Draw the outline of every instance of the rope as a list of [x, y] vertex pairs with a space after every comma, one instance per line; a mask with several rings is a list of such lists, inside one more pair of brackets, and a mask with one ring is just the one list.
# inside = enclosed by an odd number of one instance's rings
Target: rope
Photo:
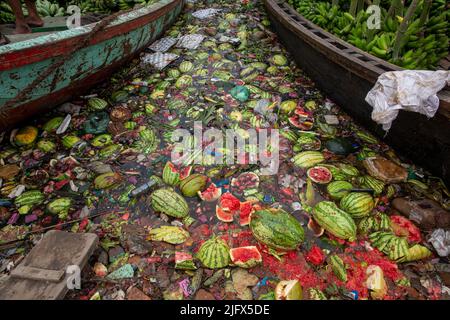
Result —
[[67, 58], [75, 52], [89, 45], [89, 43], [93, 38], [96, 35], [101, 31], [105, 29], [108, 25], [120, 15], [134, 10], [136, 9], [130, 9], [125, 11], [120, 11], [109, 16], [99, 21], [89, 33], [85, 36], [84, 40], [77, 45], [73, 47], [70, 51], [58, 57], [56, 61], [51, 65], [43, 72], [31, 83], [24, 89], [15, 97], [7, 102], [0, 111], [0, 120], [6, 124], [7, 118], [7, 113], [19, 102], [26, 99], [27, 97], [33, 90], [38, 85], [43, 81], [66, 62]]

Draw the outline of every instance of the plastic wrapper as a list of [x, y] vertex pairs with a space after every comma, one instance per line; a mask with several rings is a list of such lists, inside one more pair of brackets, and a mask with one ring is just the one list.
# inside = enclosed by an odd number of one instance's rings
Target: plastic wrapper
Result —
[[416, 112], [426, 115], [429, 118], [433, 117], [437, 111], [439, 106], [439, 99], [436, 94], [450, 82], [450, 71], [418, 71], [408, 70], [404, 71], [387, 72], [381, 75], [375, 85], [367, 95], [366, 100], [373, 108], [372, 119], [379, 124], [381, 124], [384, 130], [387, 131], [391, 128], [392, 123], [396, 118], [400, 110]]

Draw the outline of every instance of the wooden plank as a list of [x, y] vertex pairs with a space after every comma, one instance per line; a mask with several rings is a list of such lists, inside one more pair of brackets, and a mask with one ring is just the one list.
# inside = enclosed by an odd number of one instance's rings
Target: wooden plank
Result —
[[55, 282], [59, 282], [63, 276], [64, 276], [65, 272], [61, 270], [51, 270], [26, 266], [19, 265], [18, 267], [11, 272], [11, 277], [15, 278], [35, 280], [39, 280]]
[[[98, 243], [98, 239], [97, 235], [90, 233], [72, 233], [54, 230], [46, 233], [39, 243], [35, 246], [16, 269], [19, 268], [17, 273], [22, 274], [27, 271], [35, 272], [37, 269], [51, 271], [49, 272], [40, 271], [41, 274], [46, 274], [47, 279], [31, 279], [34, 275], [29, 274], [19, 278], [12, 275], [0, 286], [0, 300], [53, 300], [62, 299], [69, 289], [67, 285], [71, 275], [66, 273], [67, 267], [75, 265], [82, 269], [95, 249]], [[53, 281], [61, 271], [63, 275], [58, 282]]]

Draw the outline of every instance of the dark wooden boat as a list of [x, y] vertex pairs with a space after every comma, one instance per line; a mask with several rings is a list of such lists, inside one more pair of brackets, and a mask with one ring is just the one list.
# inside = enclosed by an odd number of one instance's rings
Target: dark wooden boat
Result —
[[9, 44], [0, 46], [0, 132], [11, 128], [21, 121], [39, 113], [50, 109], [85, 91], [105, 79], [122, 65], [134, 57], [162, 34], [175, 20], [181, 11], [184, 4], [184, 0], [162, 0], [148, 7], [143, 7], [109, 16], [98, 22], [62, 31], [23, 35], [21, 41], [13, 41]]
[[391, 129], [387, 135], [371, 118], [372, 107], [365, 102], [366, 95], [374, 85], [381, 73], [403, 69], [371, 55], [343, 41], [304, 18], [283, 0], [265, 0], [265, 4], [272, 23], [281, 41], [288, 49], [300, 67], [337, 103], [350, 115], [357, 121], [393, 147], [400, 153], [439, 176], [450, 186], [450, 89], [446, 88], [439, 93], [440, 107], [435, 117], [428, 119], [426, 116], [411, 112], [401, 112], [393, 124]]

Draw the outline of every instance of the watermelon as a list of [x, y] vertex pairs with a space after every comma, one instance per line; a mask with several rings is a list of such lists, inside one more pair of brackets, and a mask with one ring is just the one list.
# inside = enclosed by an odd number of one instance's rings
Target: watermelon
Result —
[[240, 208], [240, 203], [239, 199], [238, 199], [229, 192], [227, 192], [222, 195], [219, 201], [219, 206], [223, 209], [229, 211], [238, 211]]
[[329, 257], [328, 264], [338, 279], [342, 281], [347, 281], [347, 275], [346, 268], [343, 261], [338, 255], [334, 254]]
[[271, 61], [274, 65], [279, 66], [285, 66], [288, 62], [287, 58], [283, 55], [279, 54], [275, 54], [271, 59]]
[[188, 61], [183, 61], [180, 65], [179, 67], [179, 71], [182, 73], [186, 73], [192, 71], [194, 68], [194, 66], [192, 62]]
[[262, 257], [259, 251], [256, 246], [247, 246], [243, 247], [234, 248], [230, 249], [230, 255], [232, 263], [237, 266], [244, 268], [251, 268], [262, 262]]
[[417, 244], [416, 244], [411, 247], [407, 251], [405, 256], [398, 261], [399, 262], [408, 262], [425, 259], [431, 256], [432, 256], [432, 252], [427, 248], [421, 245]]
[[385, 184], [384, 182], [373, 177], [369, 175], [365, 175], [365, 176], [360, 177], [357, 179], [360, 186], [364, 188], [373, 189], [375, 195], [378, 195], [382, 193], [384, 188]]
[[303, 130], [311, 130], [314, 124], [314, 119], [312, 115], [304, 110], [304, 109], [299, 107], [295, 110], [295, 114], [291, 117], [288, 118], [290, 125], [296, 128]]
[[42, 129], [47, 132], [55, 132], [61, 124], [63, 122], [64, 118], [62, 117], [54, 117], [48, 121], [43, 125]]
[[264, 210], [259, 210], [252, 213], [250, 224], [250, 228], [254, 236], [259, 242], [263, 243], [272, 248], [283, 250], [294, 250], [304, 241], [304, 229], [294, 216], [281, 209], [262, 209]]
[[87, 103], [90, 110], [95, 111], [97, 111], [105, 109], [108, 105], [107, 101], [104, 100], [100, 98], [95, 97], [90, 99], [89, 99]]
[[343, 197], [348, 194], [353, 187], [352, 184], [346, 181], [335, 181], [330, 183], [327, 187], [327, 191], [331, 198], [337, 200], [341, 199]]
[[26, 127], [19, 129], [16, 133], [14, 137], [14, 141], [15, 145], [19, 146], [27, 146], [33, 144], [37, 139], [38, 134], [38, 130], [36, 127], [30, 126], [26, 126]]
[[56, 148], [56, 144], [53, 142], [49, 140], [39, 140], [37, 144], [37, 148], [43, 152], [53, 152]]
[[94, 181], [94, 185], [95, 189], [108, 189], [113, 188], [117, 186], [123, 181], [123, 177], [118, 173], [112, 172], [107, 172], [96, 177]]
[[186, 201], [182, 196], [177, 193], [172, 189], [168, 188], [162, 188], [155, 191], [151, 194], [151, 203], [152, 207], [155, 211], [164, 213], [169, 216], [176, 218], [183, 218], [187, 216], [189, 211], [188, 205]]
[[307, 172], [307, 176], [314, 182], [320, 184], [325, 184], [329, 183], [332, 179], [332, 175], [330, 171], [330, 170], [325, 167], [321, 166], [317, 166], [310, 168]]
[[325, 147], [331, 152], [335, 154], [340, 155], [346, 156], [356, 151], [352, 144], [348, 139], [342, 138], [335, 138], [326, 142]]
[[211, 202], [216, 200], [220, 197], [222, 193], [222, 189], [217, 187], [216, 186], [214, 183], [210, 183], [212, 184], [203, 191], [198, 191], [197, 193], [201, 200], [208, 202]]
[[313, 217], [318, 224], [323, 227], [326, 231], [339, 238], [346, 240], [352, 241], [356, 240], [356, 225], [352, 217], [346, 212], [338, 208], [334, 202], [328, 201], [322, 201], [317, 204], [313, 209]]
[[390, 218], [391, 225], [394, 232], [397, 236], [406, 236], [409, 242], [421, 242], [422, 238], [421, 233], [417, 226], [416, 226], [408, 219], [402, 216], [396, 215], [392, 215]]
[[292, 112], [296, 109], [297, 105], [297, 102], [294, 100], [287, 100], [280, 103], [280, 109], [283, 113], [288, 114]]
[[205, 189], [208, 178], [207, 176], [200, 174], [192, 174], [187, 177], [181, 181], [179, 186], [181, 191], [184, 196], [189, 197], [194, 197], [199, 192]]
[[220, 238], [214, 236], [203, 243], [199, 249], [196, 255], [204, 267], [211, 269], [223, 268], [229, 265], [230, 261], [230, 250], [228, 246], [225, 241]]
[[251, 220], [251, 215], [254, 210], [253, 209], [252, 201], [248, 201], [240, 203], [240, 213], [239, 211], [240, 225], [242, 226], [249, 225]]
[[175, 253], [175, 269], [186, 270], [196, 270], [197, 268], [194, 263], [192, 255], [190, 253], [177, 251]]
[[216, 215], [219, 220], [225, 222], [233, 222], [234, 216], [233, 212], [228, 210], [222, 209], [218, 204], [216, 207]]
[[292, 160], [295, 165], [301, 168], [309, 168], [314, 166], [317, 164], [324, 162], [325, 159], [322, 153], [318, 151], [304, 151], [294, 156]]
[[340, 208], [353, 216], [351, 217], [357, 218], [361, 218], [367, 216], [373, 209], [375, 205], [374, 201], [372, 197], [369, 193], [360, 192], [351, 192], [343, 197], [340, 202]]
[[177, 169], [173, 163], [169, 161], [165, 164], [165, 165], [162, 178], [164, 182], [165, 183], [171, 186], [175, 186], [179, 184], [181, 180], [188, 176], [189, 176], [190, 172], [191, 172], [192, 168], [191, 166], [186, 167], [182, 170]]

